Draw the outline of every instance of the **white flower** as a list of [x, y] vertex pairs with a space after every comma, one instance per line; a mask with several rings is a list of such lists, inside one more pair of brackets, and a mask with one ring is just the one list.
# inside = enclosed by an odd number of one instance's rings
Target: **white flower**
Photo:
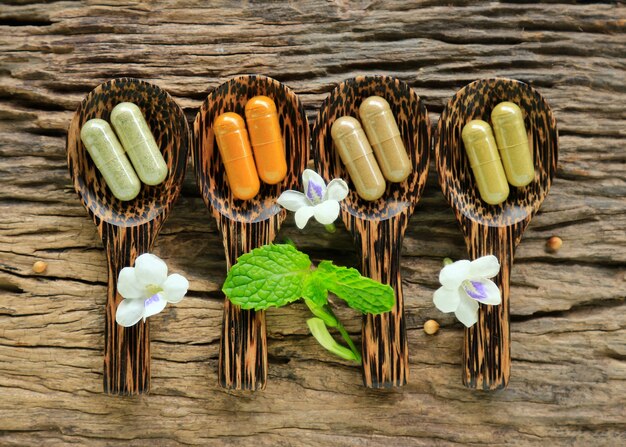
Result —
[[311, 217], [315, 217], [318, 222], [324, 225], [332, 224], [337, 218], [340, 210], [339, 201], [343, 200], [348, 194], [349, 190], [345, 181], [341, 179], [334, 179], [326, 186], [325, 182], [319, 174], [312, 170], [306, 169], [302, 175], [304, 186], [304, 193], [292, 190], [284, 191], [278, 199], [277, 203], [290, 211], [295, 212], [295, 220], [298, 228], [303, 229]]
[[461, 260], [445, 266], [440, 272], [439, 279], [442, 286], [434, 294], [433, 302], [439, 310], [446, 313], [455, 312], [456, 316], [466, 327], [470, 327], [478, 321], [478, 314], [479, 304], [496, 305], [502, 303], [499, 289], [495, 283], [488, 279], [497, 275], [501, 266], [494, 255], [487, 255], [473, 261]]
[[139, 256], [135, 262], [135, 267], [126, 267], [121, 270], [118, 278], [117, 289], [121, 296], [125, 298], [118, 306], [116, 314], [117, 323], [125, 327], [132, 326], [141, 320], [145, 321], [149, 317], [162, 311], [168, 302], [173, 303], [181, 302], [187, 292], [189, 284], [186, 278], [178, 274], [167, 275], [168, 271], [166, 263], [153, 254], [146, 253]]

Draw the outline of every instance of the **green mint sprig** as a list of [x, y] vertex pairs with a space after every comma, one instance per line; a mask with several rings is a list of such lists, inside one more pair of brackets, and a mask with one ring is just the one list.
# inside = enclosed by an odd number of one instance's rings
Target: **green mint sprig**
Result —
[[[328, 292], [332, 292], [354, 309], [364, 313], [378, 314], [390, 311], [395, 303], [394, 291], [391, 287], [362, 276], [356, 269], [336, 266], [329, 261], [322, 261], [316, 269], [312, 269], [310, 258], [290, 244], [270, 244], [255, 249], [239, 258], [237, 262], [230, 270], [222, 289], [231, 302], [245, 309], [265, 310], [271, 307], [281, 307], [302, 298], [316, 318], [308, 319], [307, 324], [312, 334], [323, 347], [341, 358], [361, 363], [361, 354], [347, 332], [330, 307], [328, 300]], [[349, 349], [335, 341], [327, 328], [335, 328], [346, 342]]]
[[226, 296], [234, 303], [247, 310], [264, 310], [270, 307], [281, 307], [301, 298], [303, 284], [310, 275], [311, 261], [307, 255], [297, 250], [291, 245], [284, 244], [280, 245], [267, 245], [253, 250], [239, 257], [236, 264], [231, 267], [222, 289]]

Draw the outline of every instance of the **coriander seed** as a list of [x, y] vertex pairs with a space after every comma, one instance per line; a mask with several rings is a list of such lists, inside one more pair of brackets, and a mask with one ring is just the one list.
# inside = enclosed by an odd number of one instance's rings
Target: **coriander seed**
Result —
[[37, 261], [33, 264], [32, 269], [35, 273], [43, 273], [47, 268], [47, 263], [43, 261]]
[[552, 236], [547, 240], [546, 245], [547, 250], [552, 253], [556, 253], [562, 246], [563, 242], [561, 238], [557, 236]]
[[432, 320], [429, 320], [424, 323], [424, 327], [423, 329], [425, 333], [429, 335], [433, 335], [437, 333], [439, 329], [440, 325], [437, 321], [430, 319]]

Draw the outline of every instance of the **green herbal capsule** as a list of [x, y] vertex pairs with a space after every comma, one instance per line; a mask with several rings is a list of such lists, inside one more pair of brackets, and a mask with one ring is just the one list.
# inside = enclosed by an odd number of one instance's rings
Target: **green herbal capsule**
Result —
[[113, 130], [107, 122], [101, 119], [91, 119], [83, 125], [80, 133], [82, 141], [96, 166], [102, 175], [112, 194], [121, 201], [131, 200], [137, 196], [141, 187], [140, 182], [124, 152], [124, 151]]
[[352, 117], [346, 116], [337, 119], [333, 124], [331, 130], [332, 139], [341, 159], [347, 170], [358, 194], [362, 199], [370, 201], [379, 199], [385, 191], [386, 187], [385, 180], [377, 163], [370, 144], [358, 120]]
[[528, 138], [521, 109], [515, 104], [511, 102], [502, 102], [495, 107], [491, 114], [491, 119], [496, 140], [506, 175], [509, 183], [514, 186], [520, 187], [528, 185], [534, 179], [535, 171], [534, 173], [533, 157], [529, 145]]
[[480, 120], [472, 120], [465, 125], [462, 131], [462, 138], [478, 188], [482, 200], [489, 204], [494, 205], [502, 203], [508, 196], [509, 192], [509, 188], [502, 164], [499, 156], [497, 147], [490, 125], [484, 121]]
[[132, 103], [125, 102], [119, 104], [112, 110], [110, 118], [112, 124], [138, 175], [142, 182], [148, 185], [157, 185], [164, 181], [168, 173], [168, 169], [164, 159], [151, 131], [139, 107]]
[[384, 98], [377, 96], [371, 96], [364, 100], [359, 109], [359, 114], [366, 134], [375, 154], [381, 171], [386, 179], [391, 182], [403, 182], [411, 172], [412, 167], [397, 124], [388, 102]]

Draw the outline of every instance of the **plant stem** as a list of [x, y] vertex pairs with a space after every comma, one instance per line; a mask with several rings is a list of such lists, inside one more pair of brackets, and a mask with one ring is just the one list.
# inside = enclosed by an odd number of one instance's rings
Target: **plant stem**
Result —
[[326, 231], [330, 233], [334, 233], [336, 232], [336, 228], [334, 224], [335, 223], [330, 223], [332, 224], [326, 224], [325, 227]]
[[349, 346], [351, 350], [354, 354], [356, 358], [357, 363], [361, 364], [362, 363], [362, 359], [361, 354], [357, 347], [354, 344], [349, 334], [341, 323], [342, 322], [338, 322], [337, 328], [340, 333]]

